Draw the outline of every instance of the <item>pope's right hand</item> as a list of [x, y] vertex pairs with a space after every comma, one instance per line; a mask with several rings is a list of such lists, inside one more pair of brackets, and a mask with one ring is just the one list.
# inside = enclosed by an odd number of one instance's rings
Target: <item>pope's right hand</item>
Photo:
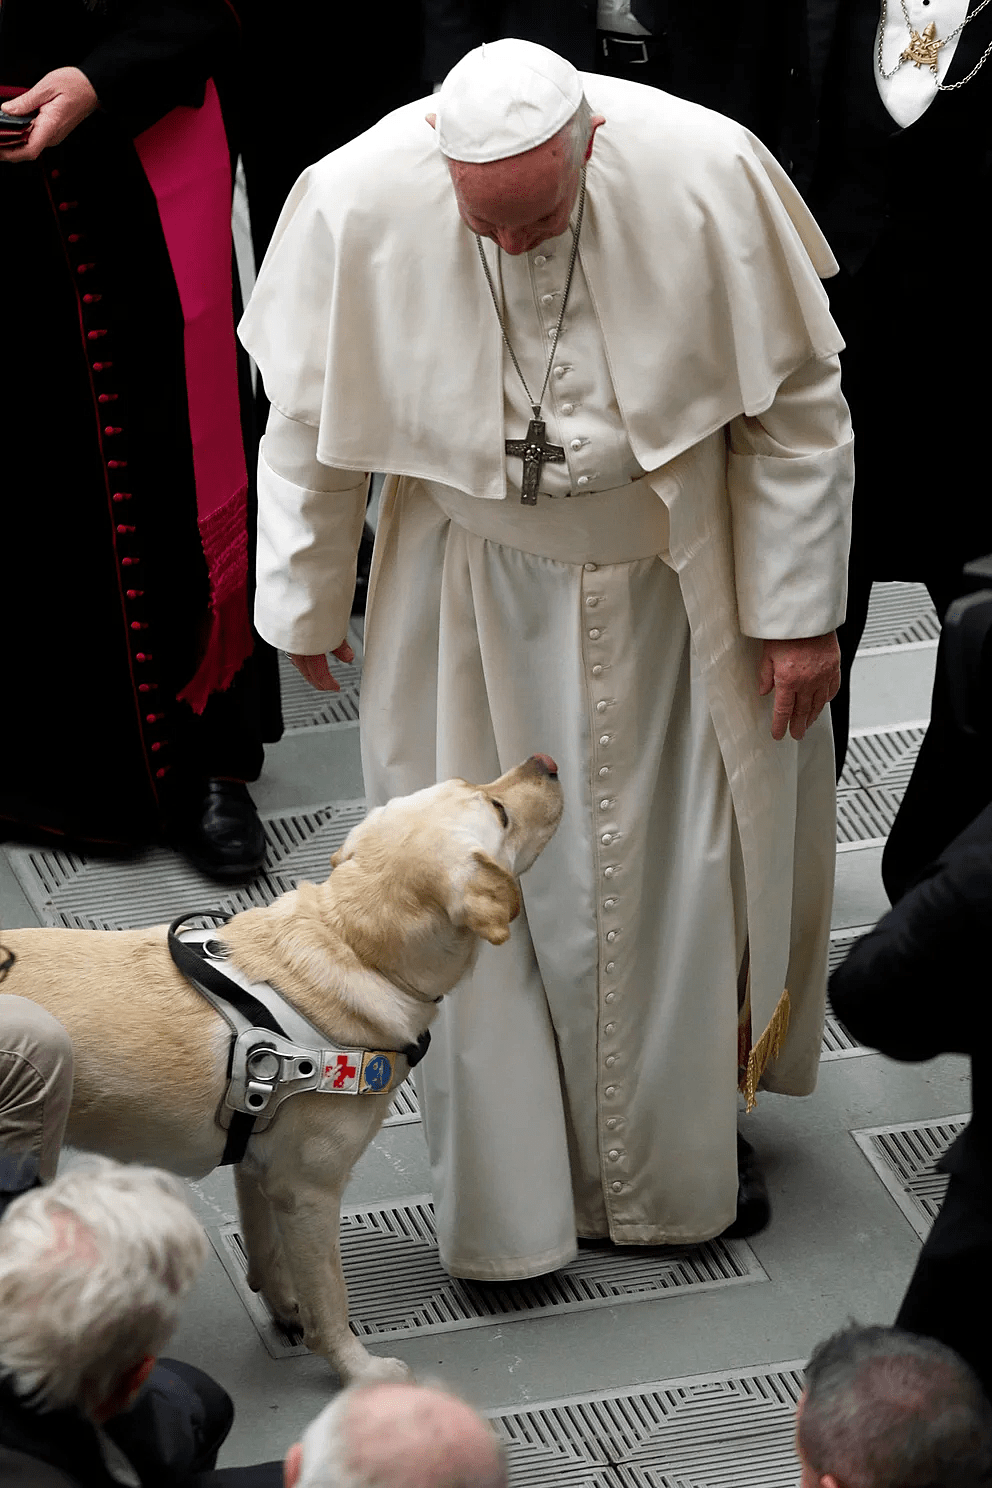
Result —
[[[328, 691], [340, 691], [340, 685], [331, 673], [326, 653], [312, 655], [294, 654], [290, 653], [290, 660], [306, 681], [319, 690]], [[354, 652], [346, 639], [330, 653], [341, 662], [350, 663], [354, 661]]]

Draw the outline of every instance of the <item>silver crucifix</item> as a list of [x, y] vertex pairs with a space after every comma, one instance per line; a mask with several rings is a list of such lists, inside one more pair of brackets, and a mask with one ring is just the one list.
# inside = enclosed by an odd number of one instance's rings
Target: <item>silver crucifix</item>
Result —
[[523, 461], [523, 476], [521, 490], [521, 504], [536, 505], [539, 481], [544, 464], [548, 462], [561, 463], [565, 460], [565, 448], [546, 442], [545, 436], [546, 422], [534, 416], [529, 425], [524, 440], [507, 440], [505, 446], [507, 455], [521, 457]]

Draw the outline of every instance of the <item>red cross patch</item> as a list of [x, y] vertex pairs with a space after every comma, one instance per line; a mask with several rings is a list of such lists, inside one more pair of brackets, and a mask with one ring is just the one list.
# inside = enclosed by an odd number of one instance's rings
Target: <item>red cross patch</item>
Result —
[[341, 1089], [345, 1087], [346, 1082], [354, 1078], [357, 1073], [357, 1066], [349, 1063], [348, 1055], [338, 1054], [336, 1058], [336, 1073], [331, 1065], [325, 1066], [325, 1076], [330, 1076], [334, 1071], [334, 1078], [332, 1082], [332, 1089]]

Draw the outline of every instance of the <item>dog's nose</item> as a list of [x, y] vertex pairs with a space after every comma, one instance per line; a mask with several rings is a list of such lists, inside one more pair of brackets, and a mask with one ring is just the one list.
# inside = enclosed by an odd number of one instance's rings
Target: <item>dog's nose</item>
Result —
[[531, 757], [539, 766], [541, 773], [547, 774], [550, 778], [557, 778], [558, 774], [558, 768], [556, 763], [553, 758], [546, 754], [538, 753]]

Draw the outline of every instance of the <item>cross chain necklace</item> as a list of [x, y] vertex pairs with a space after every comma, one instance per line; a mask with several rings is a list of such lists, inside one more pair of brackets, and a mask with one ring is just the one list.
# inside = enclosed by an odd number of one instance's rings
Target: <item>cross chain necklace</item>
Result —
[[948, 36], [942, 39], [937, 37], [935, 23], [931, 22], [919, 32], [914, 28], [905, 0], [900, 0], [905, 21], [910, 33], [910, 40], [893, 69], [885, 73], [883, 65], [883, 48], [887, 19], [887, 0], [882, 0], [881, 19], [878, 48], [878, 66], [881, 77], [886, 80], [894, 76], [905, 62], [912, 62], [916, 67], [927, 66], [934, 74], [936, 91], [953, 91], [962, 87], [974, 77], [992, 53], [992, 42], [986, 48], [978, 62], [964, 79], [952, 84], [941, 83], [938, 78], [939, 52], [951, 41], [989, 4], [989, 0], [982, 0]]
[[528, 387], [509, 337], [480, 236], [476, 234], [477, 247], [500, 327], [503, 340], [532, 409], [533, 415], [524, 440], [507, 440], [504, 445], [507, 455], [521, 457], [523, 461], [523, 477], [521, 491], [521, 504], [535, 505], [541, 472], [546, 462], [561, 463], [565, 461], [565, 448], [548, 443], [545, 438], [546, 423], [541, 418], [541, 410], [555, 357], [575, 268], [585, 200], [586, 173], [583, 167], [572, 247], [559, 316], [553, 337], [550, 355], [539, 398], [535, 400]]

